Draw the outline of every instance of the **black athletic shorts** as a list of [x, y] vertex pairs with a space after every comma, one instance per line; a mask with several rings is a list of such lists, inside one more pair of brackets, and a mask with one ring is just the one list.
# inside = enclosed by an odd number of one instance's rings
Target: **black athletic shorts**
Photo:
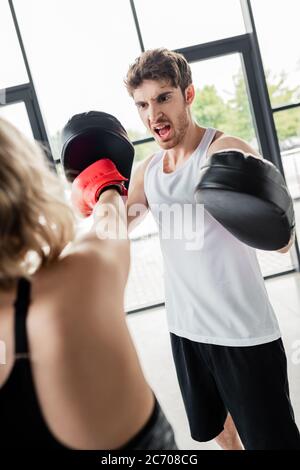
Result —
[[250, 450], [300, 449], [300, 436], [295, 420], [290, 400], [287, 373], [287, 362], [283, 344], [281, 339], [256, 346], [233, 347], [205, 344], [192, 341], [175, 335], [171, 333], [171, 344], [179, 383], [189, 423], [192, 438], [198, 441], [207, 441], [212, 439], [222, 432], [227, 413], [231, 414], [245, 449]]
[[155, 404], [151, 416], [143, 428], [125, 445], [117, 450], [176, 450], [178, 449], [176, 444], [173, 430], [164, 413], [161, 408], [155, 396]]

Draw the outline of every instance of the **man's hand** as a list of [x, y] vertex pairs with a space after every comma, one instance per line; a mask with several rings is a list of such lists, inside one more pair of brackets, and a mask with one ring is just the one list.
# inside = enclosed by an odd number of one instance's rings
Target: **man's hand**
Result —
[[278, 252], [283, 254], [288, 252], [292, 246], [295, 240], [295, 230], [292, 235], [288, 244], [289, 245], [287, 245], [279, 250], [275, 250]]

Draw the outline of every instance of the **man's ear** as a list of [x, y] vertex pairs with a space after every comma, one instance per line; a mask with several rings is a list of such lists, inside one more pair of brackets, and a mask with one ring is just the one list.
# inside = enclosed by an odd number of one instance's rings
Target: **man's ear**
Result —
[[195, 91], [194, 86], [195, 85], [191, 84], [185, 89], [185, 100], [187, 105], [191, 105], [195, 97]]

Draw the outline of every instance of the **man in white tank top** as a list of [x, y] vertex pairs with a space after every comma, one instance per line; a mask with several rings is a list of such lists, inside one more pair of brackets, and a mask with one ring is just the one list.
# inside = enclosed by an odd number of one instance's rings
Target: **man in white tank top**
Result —
[[[130, 68], [125, 82], [128, 91], [134, 100], [143, 123], [162, 149], [148, 158], [138, 167], [131, 181], [127, 206], [129, 231], [139, 222], [150, 209], [158, 225], [164, 268], [166, 310], [174, 361], [192, 436], [195, 440], [206, 441], [215, 438], [222, 449], [300, 449], [300, 439], [289, 397], [285, 354], [277, 320], [267, 295], [255, 250], [239, 241], [204, 210], [198, 213], [194, 199], [194, 192], [199, 179], [199, 171], [206, 158], [217, 151], [231, 148], [262, 158], [249, 144], [238, 138], [226, 135], [217, 129], [200, 127], [191, 117], [191, 108], [195, 95], [190, 68], [183, 56], [165, 49], [156, 49], [143, 53]], [[280, 251], [286, 253], [290, 245]]]

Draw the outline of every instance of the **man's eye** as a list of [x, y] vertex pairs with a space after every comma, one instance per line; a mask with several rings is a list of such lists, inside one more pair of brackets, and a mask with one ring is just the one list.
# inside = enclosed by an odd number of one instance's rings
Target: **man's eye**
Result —
[[137, 104], [138, 109], [144, 109], [146, 105], [143, 103], [139, 103], [141, 104]]
[[164, 96], [163, 96], [158, 100], [161, 102], [169, 101], [167, 100], [171, 97], [168, 95]]

